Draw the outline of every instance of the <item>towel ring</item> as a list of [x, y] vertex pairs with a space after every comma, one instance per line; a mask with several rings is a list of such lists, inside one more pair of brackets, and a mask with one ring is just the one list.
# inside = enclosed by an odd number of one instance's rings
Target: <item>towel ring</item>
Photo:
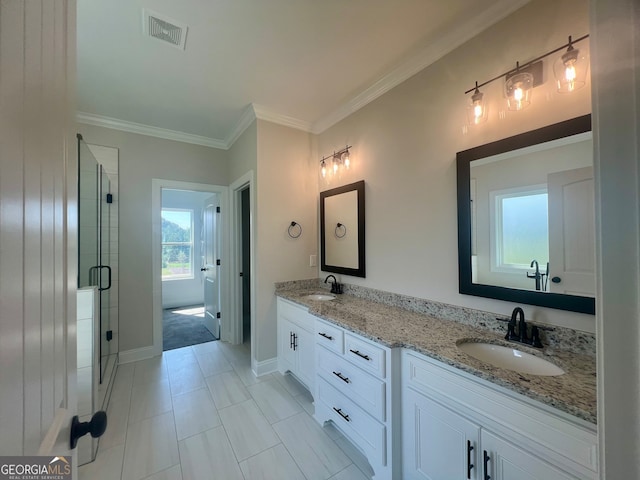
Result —
[[336, 227], [334, 231], [336, 237], [339, 238], [343, 238], [346, 234], [346, 227], [345, 225], [341, 223], [337, 223]]
[[300, 237], [302, 233], [302, 226], [294, 221], [293, 220], [288, 228], [288, 235], [292, 238], [296, 238]]

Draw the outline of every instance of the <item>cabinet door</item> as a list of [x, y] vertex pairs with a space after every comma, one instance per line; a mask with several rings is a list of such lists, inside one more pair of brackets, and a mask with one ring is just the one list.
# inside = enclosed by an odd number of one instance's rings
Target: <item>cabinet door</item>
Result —
[[410, 388], [404, 388], [402, 420], [403, 464], [404, 478], [410, 479], [447, 480], [480, 480], [478, 448], [477, 442], [481, 427]]
[[279, 353], [279, 369], [281, 373], [285, 373], [287, 371], [295, 372], [296, 364], [296, 353], [293, 348], [293, 336], [295, 333], [293, 324], [281, 318], [278, 323]]
[[296, 351], [298, 358], [298, 376], [307, 386], [312, 392], [313, 390], [315, 371], [315, 344], [313, 334], [299, 327], [295, 332], [297, 336], [296, 343]]
[[[481, 445], [482, 451], [478, 457], [479, 468], [484, 476], [478, 477], [482, 479], [489, 478], [493, 480], [575, 480], [578, 479], [550, 465], [540, 458], [517, 447], [499, 436], [483, 429], [481, 435]], [[488, 462], [484, 461], [485, 451], [488, 456]]]

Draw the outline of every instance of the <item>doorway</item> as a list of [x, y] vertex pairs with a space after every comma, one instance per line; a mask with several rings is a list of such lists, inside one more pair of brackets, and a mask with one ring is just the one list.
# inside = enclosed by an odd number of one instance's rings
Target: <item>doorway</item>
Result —
[[227, 243], [224, 239], [225, 224], [222, 212], [226, 204], [227, 187], [166, 180], [154, 179], [152, 185], [153, 241], [152, 249], [154, 298], [153, 303], [153, 354], [158, 355], [165, 351], [220, 339], [220, 321], [225, 305], [224, 297], [228, 282], [223, 280], [227, 274], [223, 264]]
[[250, 342], [251, 336], [251, 243], [250, 230], [251, 226], [250, 221], [250, 187], [246, 186], [240, 193], [240, 201], [241, 205], [240, 212], [240, 240], [241, 270], [240, 274], [242, 279], [241, 284], [241, 294], [242, 298], [241, 303], [242, 327], [242, 343]]

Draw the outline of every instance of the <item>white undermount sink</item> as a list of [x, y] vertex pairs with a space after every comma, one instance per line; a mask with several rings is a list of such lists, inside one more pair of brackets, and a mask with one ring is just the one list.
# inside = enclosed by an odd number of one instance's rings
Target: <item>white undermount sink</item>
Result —
[[542, 376], [558, 376], [566, 373], [562, 369], [550, 362], [538, 357], [519, 350], [515, 348], [493, 344], [468, 341], [464, 341], [457, 344], [458, 349], [479, 360], [490, 364], [497, 367], [506, 369], [521, 373]]
[[318, 301], [328, 301], [336, 299], [335, 295], [325, 294], [310, 294], [305, 297], [308, 299]]

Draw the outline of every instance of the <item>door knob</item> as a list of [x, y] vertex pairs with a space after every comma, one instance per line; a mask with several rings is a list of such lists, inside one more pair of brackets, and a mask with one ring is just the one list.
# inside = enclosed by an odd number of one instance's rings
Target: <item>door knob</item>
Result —
[[207, 268], [205, 267], [201, 267], [200, 270], [202, 272], [207, 271]]
[[77, 415], [72, 418], [70, 437], [70, 448], [73, 449], [77, 446], [78, 439], [87, 434], [90, 433], [93, 438], [97, 438], [103, 435], [107, 427], [107, 416], [105, 411], [99, 411], [94, 414], [89, 422], [80, 422]]

